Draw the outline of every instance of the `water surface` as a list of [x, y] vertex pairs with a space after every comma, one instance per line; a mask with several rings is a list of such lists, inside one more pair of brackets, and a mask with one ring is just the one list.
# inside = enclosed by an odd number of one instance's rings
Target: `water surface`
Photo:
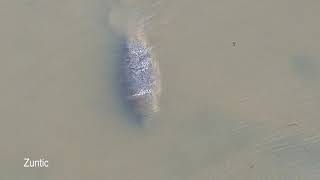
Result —
[[[255, 1], [251, 0], [233, 1], [193, 1], [189, 0], [129, 1], [94, 0], [90, 1], [39, 1], [35, 0], [19, 1], [1, 0], [0, 5], [1, 40], [0, 45], [0, 136], [1, 148], [0, 179], [48, 179], [73, 179], [158, 180], [169, 179], [176, 180], [243, 179], [320, 179], [320, 159], [318, 155], [320, 148], [319, 120], [320, 94], [320, 57], [317, 40], [320, 30], [318, 20], [320, 3], [313, 1]], [[119, 59], [118, 48], [120, 35], [131, 30], [141, 17], [145, 17], [146, 33], [160, 65], [162, 77], [162, 94], [159, 114], [144, 126], [138, 126], [131, 120], [119, 98], [116, 86], [118, 79], [115, 67]], [[51, 167], [42, 169], [23, 169], [23, 157], [48, 159]]]

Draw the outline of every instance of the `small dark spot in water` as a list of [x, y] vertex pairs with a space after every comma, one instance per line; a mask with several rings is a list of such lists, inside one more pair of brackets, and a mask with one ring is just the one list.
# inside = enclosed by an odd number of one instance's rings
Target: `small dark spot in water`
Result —
[[251, 169], [255, 167], [255, 164], [253, 163], [248, 167]]

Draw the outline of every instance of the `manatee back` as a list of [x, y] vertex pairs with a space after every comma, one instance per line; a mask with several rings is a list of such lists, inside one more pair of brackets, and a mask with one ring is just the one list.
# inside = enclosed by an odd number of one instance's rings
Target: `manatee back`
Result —
[[120, 60], [120, 74], [122, 93], [126, 103], [131, 111], [137, 116], [142, 117], [150, 117], [155, 112], [159, 111], [159, 102], [161, 91], [160, 69], [150, 45], [147, 39], [145, 31], [145, 23], [150, 20], [149, 15], [148, 18], [134, 11], [126, 4], [122, 4], [111, 12], [110, 18], [110, 22], [117, 35], [121, 37], [121, 52], [119, 62]]
[[136, 113], [144, 115], [149, 115], [159, 110], [160, 87], [160, 73], [158, 65], [155, 59], [152, 54], [151, 49], [147, 45], [146, 41], [142, 41], [138, 38], [134, 37], [128, 37], [125, 42], [121, 66], [123, 78], [124, 86], [127, 98], [129, 103], [132, 107]]

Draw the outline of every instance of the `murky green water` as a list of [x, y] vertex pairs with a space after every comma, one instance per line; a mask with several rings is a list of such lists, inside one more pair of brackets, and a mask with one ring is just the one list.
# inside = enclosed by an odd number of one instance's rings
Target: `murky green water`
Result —
[[[320, 179], [320, 159], [318, 153], [320, 149], [320, 92], [320, 55], [318, 51], [318, 43], [320, 28], [318, 21], [320, 3], [309, 0], [301, 2], [295, 1], [207, 1], [175, 0], [143, 1], [133, 0], [113, 1], [109, 0], [77, 1], [47, 1], [31, 0], [17, 1], [1, 0], [0, 5], [0, 98], [0, 179], [50, 180], [59, 179], [157, 180], [266, 179]], [[117, 88], [118, 78], [116, 74], [120, 33], [130, 32], [140, 21], [145, 22], [146, 34], [160, 65], [162, 77], [162, 94], [159, 112], [152, 120], [139, 124], [132, 120], [121, 102]], [[23, 168], [25, 157], [36, 159], [44, 158], [49, 161], [49, 168]]]

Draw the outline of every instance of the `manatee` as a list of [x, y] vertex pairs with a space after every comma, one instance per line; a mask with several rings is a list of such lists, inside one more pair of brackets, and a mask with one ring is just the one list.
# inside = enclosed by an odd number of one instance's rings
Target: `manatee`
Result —
[[160, 73], [159, 66], [152, 52], [152, 48], [148, 44], [146, 40], [144, 32], [140, 30], [133, 34], [126, 35], [122, 44], [123, 49], [122, 51], [120, 67], [121, 71], [122, 86], [126, 102], [136, 117], [143, 118], [150, 118], [155, 112], [159, 111], [159, 100], [161, 92]]

